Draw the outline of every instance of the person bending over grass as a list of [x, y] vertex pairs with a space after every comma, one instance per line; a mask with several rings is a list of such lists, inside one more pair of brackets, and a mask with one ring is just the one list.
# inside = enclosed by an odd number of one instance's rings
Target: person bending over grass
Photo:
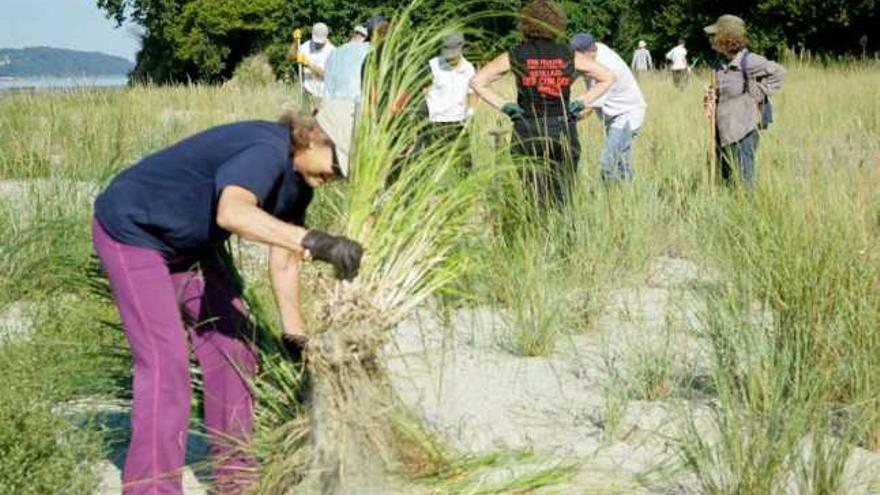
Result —
[[724, 59], [715, 69], [715, 90], [707, 94], [704, 100], [704, 109], [708, 118], [715, 117], [717, 144], [717, 160], [721, 168], [721, 176], [725, 183], [732, 184], [742, 181], [749, 190], [753, 190], [757, 180], [756, 154], [759, 141], [758, 130], [769, 125], [772, 119], [769, 97], [782, 89], [785, 71], [782, 66], [761, 56], [748, 51], [746, 26], [743, 20], [733, 15], [725, 15], [704, 29], [711, 38], [711, 46]]
[[363, 250], [354, 240], [304, 228], [306, 213], [315, 189], [347, 173], [352, 133], [350, 107], [324, 107], [314, 119], [286, 113], [279, 123], [264, 121], [239, 122], [209, 129], [151, 155], [119, 174], [96, 199], [93, 226], [93, 245], [109, 279], [134, 361], [131, 440], [123, 472], [124, 494], [181, 494], [181, 477], [190, 419], [191, 395], [188, 340], [201, 366], [204, 394], [204, 421], [212, 438], [210, 452], [215, 463], [215, 482], [218, 493], [239, 493], [254, 481], [245, 476], [254, 461], [232, 446], [246, 443], [252, 434], [253, 399], [247, 381], [254, 379], [257, 357], [252, 326], [242, 299], [242, 288], [224, 243], [232, 234], [270, 246], [270, 278], [281, 317], [286, 343], [304, 344], [305, 330], [300, 307], [299, 262], [303, 259], [319, 259], [335, 266], [338, 278], [351, 279], [358, 273]]
[[[593, 108], [606, 129], [604, 146], [601, 157], [601, 177], [607, 183], [616, 183], [622, 181], [631, 181], [633, 177], [632, 158], [632, 147], [633, 141], [644, 121], [647, 104], [639, 87], [635, 77], [626, 62], [614, 51], [605, 44], [596, 42], [592, 35], [585, 33], [579, 33], [572, 38], [570, 45], [575, 52], [583, 55], [610, 69], [616, 78], [610, 90], [581, 115], [586, 116]], [[590, 87], [596, 83], [588, 77], [586, 86]]]
[[[567, 18], [562, 8], [551, 0], [536, 0], [525, 6], [520, 14], [519, 28], [525, 40], [508, 51], [499, 55], [476, 74], [472, 84], [475, 91], [491, 105], [505, 114], [513, 121], [515, 136], [513, 150], [514, 155], [542, 158], [550, 165], [547, 171], [527, 169], [520, 174], [540, 206], [562, 205], [571, 191], [580, 155], [580, 145], [577, 133], [577, 118], [609, 89], [615, 78], [611, 72], [586, 56], [573, 52], [569, 46], [559, 42], [565, 35]], [[518, 101], [512, 103], [492, 89], [491, 85], [512, 71], [515, 76]], [[597, 83], [584, 94], [576, 98], [571, 97], [571, 86], [579, 72]]]

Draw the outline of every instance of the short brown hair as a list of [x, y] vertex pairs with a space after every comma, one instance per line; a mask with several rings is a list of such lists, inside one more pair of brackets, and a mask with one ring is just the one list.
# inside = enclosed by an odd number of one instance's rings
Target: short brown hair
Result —
[[748, 42], [746, 34], [737, 34], [724, 31], [721, 31], [714, 35], [713, 34], [712, 45], [713, 49], [717, 51], [723, 55], [732, 56], [738, 53], [747, 47]]
[[561, 6], [552, 0], [535, 0], [524, 7], [520, 13], [519, 28], [523, 36], [527, 39], [559, 40], [565, 36], [567, 25], [567, 15]]
[[277, 122], [289, 126], [291, 141], [292, 151], [298, 151], [307, 148], [311, 143], [310, 133], [318, 126], [317, 122], [313, 116], [296, 111], [290, 110], [281, 115]]

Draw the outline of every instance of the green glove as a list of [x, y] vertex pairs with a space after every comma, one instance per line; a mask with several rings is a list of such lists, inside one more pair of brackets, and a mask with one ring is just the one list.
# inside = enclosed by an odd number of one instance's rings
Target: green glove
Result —
[[516, 103], [505, 103], [501, 108], [501, 112], [508, 116], [511, 120], [515, 121], [524, 118], [525, 114], [524, 110], [521, 106]]
[[571, 100], [568, 106], [568, 110], [569, 114], [573, 115], [574, 117], [579, 118], [586, 108], [586, 106], [581, 100], [575, 99]]

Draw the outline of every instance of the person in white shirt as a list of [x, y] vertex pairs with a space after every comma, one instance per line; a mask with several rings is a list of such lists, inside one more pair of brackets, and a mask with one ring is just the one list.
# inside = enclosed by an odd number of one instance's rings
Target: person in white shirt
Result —
[[313, 107], [317, 108], [320, 101], [324, 96], [324, 71], [327, 60], [336, 48], [329, 40], [329, 28], [324, 22], [318, 22], [313, 26], [310, 41], [301, 45], [299, 51], [296, 55], [296, 61], [304, 65], [304, 79], [301, 83], [312, 99]]
[[422, 135], [417, 150], [442, 140], [450, 146], [457, 146], [460, 151], [466, 153], [469, 143], [467, 136], [462, 134], [466, 130], [466, 125], [473, 113], [478, 97], [470, 86], [476, 71], [474, 65], [463, 56], [465, 37], [459, 33], [454, 33], [444, 37], [440, 55], [429, 60], [429, 67], [431, 74], [431, 85], [425, 89], [425, 98], [430, 126]]
[[678, 44], [666, 54], [666, 58], [670, 63], [670, 68], [672, 72], [674, 84], [678, 89], [683, 90], [687, 82], [687, 78], [690, 68], [688, 64], [687, 57], [688, 50], [685, 47], [685, 40], [679, 39]]
[[464, 39], [463, 35], [456, 33], [445, 37], [440, 56], [432, 58], [429, 62], [432, 78], [432, 83], [427, 92], [426, 101], [431, 122], [437, 124], [456, 124], [463, 125], [472, 114], [472, 101], [475, 97], [470, 85], [476, 71], [474, 67], [463, 55]]
[[634, 52], [631, 64], [631, 68], [634, 74], [638, 77], [641, 73], [650, 72], [654, 68], [651, 54], [647, 47], [647, 43], [643, 40], [638, 41], [638, 49], [634, 51]]
[[[619, 55], [606, 45], [596, 42], [590, 34], [582, 33], [574, 36], [571, 41], [571, 49], [588, 57], [614, 74], [614, 81], [608, 91], [592, 104], [592, 108], [606, 127], [606, 136], [600, 162], [602, 179], [607, 183], [615, 183], [621, 181], [631, 181], [633, 177], [632, 156], [632, 147], [633, 141], [644, 121], [647, 105], [635, 77], [627, 64]], [[594, 81], [587, 79], [588, 87], [594, 85]], [[581, 114], [582, 118], [588, 114], [589, 110]]]
[[349, 42], [354, 43], [366, 43], [369, 34], [365, 26], [361, 25], [356, 25], [353, 29], [353, 31]]

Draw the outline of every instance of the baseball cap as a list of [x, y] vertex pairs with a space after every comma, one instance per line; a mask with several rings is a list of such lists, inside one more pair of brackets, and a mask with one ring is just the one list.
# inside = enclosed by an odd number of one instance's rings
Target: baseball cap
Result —
[[578, 33], [571, 39], [570, 44], [570, 48], [575, 51], [579, 52], [583, 52], [591, 50], [596, 48], [596, 42], [592, 35], [588, 33]]
[[353, 32], [362, 36], [366, 38], [369, 34], [366, 28], [362, 25], [356, 25], [353, 30]]
[[354, 146], [355, 126], [357, 119], [357, 104], [354, 100], [324, 99], [321, 104], [315, 117], [319, 126], [333, 143], [334, 150], [335, 164], [338, 168], [338, 173], [344, 177], [348, 177], [350, 168], [350, 160]]
[[717, 34], [722, 32], [735, 35], [744, 36], [746, 33], [746, 29], [745, 22], [741, 18], [734, 15], [721, 15], [714, 24], [705, 27], [704, 31], [709, 34]]
[[368, 37], [372, 38], [374, 33], [378, 27], [389, 22], [385, 16], [381, 15], [376, 15], [367, 20], [365, 24], [366, 29], [368, 33]]
[[465, 41], [463, 34], [459, 33], [453, 33], [444, 37], [441, 52], [441, 56], [446, 59], [454, 59], [462, 55]]
[[311, 38], [314, 42], [323, 44], [327, 42], [329, 34], [329, 28], [326, 24], [322, 22], [318, 22], [312, 27], [312, 31]]

